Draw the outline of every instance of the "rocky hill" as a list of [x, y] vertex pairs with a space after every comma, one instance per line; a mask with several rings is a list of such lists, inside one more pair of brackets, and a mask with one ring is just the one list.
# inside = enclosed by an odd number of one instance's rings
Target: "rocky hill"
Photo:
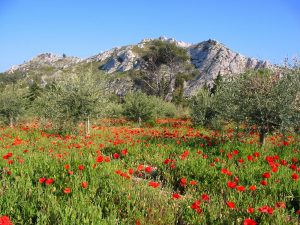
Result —
[[[13, 67], [1, 75], [0, 79], [6, 77], [12, 76], [15, 74], [19, 74], [20, 79], [32, 79], [44, 82], [53, 75], [81, 72], [91, 65], [96, 72], [106, 72], [111, 78], [111, 85], [116, 92], [125, 92], [129, 89], [134, 88], [134, 84], [130, 78], [126, 73], [141, 69], [141, 53], [146, 51], [150, 43], [158, 39], [145, 39], [136, 45], [131, 45], [115, 48], [90, 57], [86, 59], [81, 59], [76, 57], [60, 56], [49, 53], [42, 54], [23, 64]], [[271, 65], [267, 62], [244, 56], [231, 50], [221, 43], [214, 40], [203, 41], [197, 44], [191, 44], [164, 37], [160, 37], [158, 40], [169, 43], [173, 43], [177, 46], [186, 50], [190, 58], [189, 62], [195, 69], [200, 74], [192, 79], [186, 81], [184, 86], [183, 95], [188, 96], [194, 95], [204, 84], [213, 84], [213, 81], [219, 74], [224, 76], [241, 73], [248, 69], [253, 69], [271, 67]]]

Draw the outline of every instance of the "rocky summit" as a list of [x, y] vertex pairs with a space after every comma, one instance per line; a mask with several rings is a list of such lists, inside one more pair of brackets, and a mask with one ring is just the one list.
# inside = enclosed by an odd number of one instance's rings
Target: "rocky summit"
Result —
[[122, 79], [126, 82], [125, 89], [118, 74], [123, 74], [129, 71], [141, 70], [142, 58], [141, 52], [145, 51], [149, 43], [158, 40], [163, 42], [174, 43], [177, 47], [185, 49], [189, 57], [189, 63], [200, 74], [192, 79], [185, 81], [183, 93], [184, 96], [190, 96], [196, 94], [199, 89], [205, 84], [212, 85], [218, 75], [224, 76], [228, 76], [245, 72], [247, 69], [268, 68], [272, 66], [268, 62], [244, 56], [231, 50], [221, 43], [214, 40], [209, 40], [201, 42], [197, 44], [191, 44], [176, 40], [172, 38], [161, 37], [157, 39], [143, 39], [139, 44], [114, 48], [99, 54], [83, 59], [62, 55], [57, 55], [49, 53], [42, 54], [23, 64], [14, 67], [3, 73], [6, 75], [17, 73], [22, 73], [24, 77], [29, 78], [31, 74], [40, 74], [43, 81], [47, 80], [47, 77], [67, 71], [72, 73], [80, 68], [87, 68], [87, 65], [92, 64], [96, 66], [97, 70], [105, 72], [111, 76], [113, 85], [119, 84], [116, 88], [115, 92], [126, 91], [134, 86], [133, 81], [129, 86], [130, 78]]

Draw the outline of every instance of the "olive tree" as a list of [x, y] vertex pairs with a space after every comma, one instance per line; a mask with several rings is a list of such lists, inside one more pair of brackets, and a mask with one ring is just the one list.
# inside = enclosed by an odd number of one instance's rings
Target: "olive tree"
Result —
[[131, 92], [126, 95], [124, 100], [123, 109], [123, 115], [129, 119], [139, 123], [139, 126], [142, 121], [146, 121], [158, 118], [159, 117], [174, 117], [176, 112], [176, 108], [174, 104], [165, 101], [155, 96], [149, 96], [142, 92], [138, 91], [136, 92]]
[[62, 78], [58, 80], [47, 88], [37, 102], [37, 107], [41, 116], [49, 119], [58, 126], [67, 125], [74, 127], [80, 122], [85, 122], [85, 127], [86, 135], [89, 135], [90, 129], [90, 119], [92, 118], [101, 116], [105, 114], [107, 99], [105, 93], [105, 83], [103, 79], [96, 79], [90, 72], [85, 75], [75, 75]]
[[148, 94], [154, 95], [160, 97], [166, 101], [171, 101], [172, 99], [175, 88], [176, 79], [177, 75], [181, 73], [186, 65], [186, 63], [189, 58], [186, 49], [178, 47], [175, 43], [171, 43], [164, 41], [156, 40], [148, 43], [147, 49], [142, 52], [141, 63], [141, 76], [136, 80], [143, 85]]
[[24, 94], [26, 91], [22, 89], [18, 88], [18, 86], [16, 85], [7, 85], [0, 94], [0, 114], [4, 119], [5, 123], [10, 125], [10, 127], [13, 127], [19, 116], [24, 113], [25, 109], [25, 99], [23, 98]]
[[265, 139], [267, 133], [279, 129], [282, 131], [290, 128], [296, 122], [299, 117], [299, 95], [300, 91], [299, 72], [282, 72], [280, 73], [265, 69], [261, 70], [252, 70], [224, 82], [219, 89], [217, 95], [217, 99], [218, 113], [224, 117], [225, 119], [239, 123], [244, 122], [251, 126], [252, 125], [256, 126], [259, 133], [259, 140], [261, 147], [264, 143]]
[[191, 100], [191, 110], [192, 108], [191, 116], [193, 124], [196, 125], [208, 126], [212, 124], [213, 120], [215, 120], [217, 115], [217, 113], [215, 107], [216, 99], [215, 95], [210, 92], [207, 88], [203, 88], [198, 92], [196, 96], [194, 96]]

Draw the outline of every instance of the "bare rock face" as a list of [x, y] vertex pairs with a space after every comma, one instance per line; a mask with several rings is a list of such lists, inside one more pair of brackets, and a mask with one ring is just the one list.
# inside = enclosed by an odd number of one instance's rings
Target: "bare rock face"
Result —
[[213, 85], [213, 82], [219, 74], [223, 76], [238, 74], [242, 73], [249, 69], [267, 68], [272, 66], [268, 62], [264, 61], [260, 61], [256, 59], [252, 58], [246, 57], [238, 53], [232, 51], [226, 47], [222, 44], [214, 40], [208, 40], [195, 45], [190, 46], [188, 49], [191, 58], [191, 62], [200, 72], [201, 76], [197, 80], [193, 80], [188, 82], [184, 91], [184, 95], [188, 96], [196, 94], [197, 90], [206, 84], [209, 85]]
[[92, 61], [101, 62], [105, 62], [101, 69], [104, 70], [109, 73], [120, 72], [124, 72], [130, 70], [139, 68], [139, 57], [135, 54], [133, 53], [132, 48], [134, 46], [124, 46], [126, 47], [116, 48], [110, 50], [95, 56], [91, 57], [86, 60], [86, 62], [94, 62]]
[[24, 63], [20, 65], [14, 66], [6, 72], [11, 73], [12, 73], [16, 71], [25, 72], [30, 70], [37, 69], [44, 67], [53, 67], [59, 69], [63, 69], [69, 67], [78, 63], [81, 62], [81, 59], [76, 57], [68, 57], [64, 55], [58, 55], [51, 53], [44, 53], [37, 56], [29, 61]]

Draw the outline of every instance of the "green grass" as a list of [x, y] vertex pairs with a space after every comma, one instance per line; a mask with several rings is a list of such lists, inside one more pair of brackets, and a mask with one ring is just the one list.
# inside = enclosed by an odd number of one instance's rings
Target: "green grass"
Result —
[[[245, 136], [238, 141], [230, 141], [230, 132], [220, 136], [208, 130], [196, 130], [184, 125], [179, 127], [132, 128], [128, 126], [105, 127], [95, 126], [91, 137], [71, 136], [62, 137], [45, 133], [36, 128], [3, 128], [0, 132], [0, 150], [1, 154], [0, 165], [0, 215], [8, 215], [14, 224], [185, 224], [242, 224], [246, 218], [251, 218], [260, 224], [297, 224], [298, 218], [300, 188], [299, 180], [292, 180], [292, 174], [299, 174], [299, 145], [294, 135], [290, 137], [287, 146], [283, 146], [280, 135], [269, 137], [265, 149], [258, 148], [256, 135]], [[241, 192], [227, 186], [227, 181], [235, 181], [238, 186], [244, 186], [246, 190]], [[268, 185], [264, 186], [259, 183], [263, 180], [262, 173], [269, 172], [271, 177], [267, 179]], [[49, 185], [38, 182], [41, 177], [54, 179], [54, 183]], [[274, 210], [272, 214], [260, 212], [259, 208], [267, 205]], [[198, 212], [192, 204], [197, 200], [201, 201]], [[231, 209], [225, 203], [230, 201], [235, 203], [235, 208]], [[285, 208], [276, 208], [279, 202], [284, 202]], [[254, 214], [246, 212], [249, 207], [254, 207]], [[273, 164], [265, 160], [267, 156], [272, 156]], [[150, 181], [158, 183], [158, 187], [149, 186]], [[152, 168], [151, 174], [144, 171], [147, 166]], [[230, 171], [233, 175], [221, 173], [222, 169]], [[209, 197], [208, 202], [201, 198], [206, 193]], [[173, 199], [174, 192], [180, 195], [179, 199]], [[256, 186], [255, 192], [248, 189], [251, 185]], [[9, 153], [13, 155], [7, 159], [1, 158]], [[100, 155], [109, 162], [97, 160]], [[88, 182], [87, 188], [82, 188], [82, 182]], [[63, 191], [69, 187], [72, 191], [67, 194]], [[277, 172], [272, 172], [272, 165], [277, 167]], [[291, 164], [296, 166], [298, 171], [290, 168]], [[85, 169], [79, 170], [78, 165], [83, 165]], [[181, 178], [186, 178], [186, 183], [181, 183]], [[252, 161], [247, 160], [249, 155], [253, 156]], [[254, 157], [255, 152], [259, 153], [258, 157]], [[197, 182], [192, 186], [191, 181]], [[242, 158], [244, 162], [237, 162]]]

